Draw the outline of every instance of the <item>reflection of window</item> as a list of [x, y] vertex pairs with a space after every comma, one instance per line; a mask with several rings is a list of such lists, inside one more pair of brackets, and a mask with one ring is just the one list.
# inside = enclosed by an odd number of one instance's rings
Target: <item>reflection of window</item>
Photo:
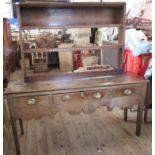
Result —
[[3, 18], [9, 18], [7, 19], [13, 18], [12, 4], [12, 0], [3, 0], [1, 1], [1, 5], [0, 14], [1, 14]]
[[16, 6], [15, 3], [18, 2], [22, 2], [24, 0], [12, 0], [13, 8], [13, 14], [14, 18], [17, 18], [16, 10]]

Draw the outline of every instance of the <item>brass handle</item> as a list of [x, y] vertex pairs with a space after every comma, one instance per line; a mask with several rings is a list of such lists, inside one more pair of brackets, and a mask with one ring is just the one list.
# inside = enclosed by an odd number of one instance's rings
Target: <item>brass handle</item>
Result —
[[124, 95], [130, 95], [134, 92], [133, 91], [129, 89], [125, 89], [123, 92]]
[[71, 97], [69, 96], [71, 95], [64, 95], [63, 97], [63, 101], [69, 101]]
[[32, 98], [33, 99], [28, 99], [28, 100], [27, 104], [30, 105], [35, 105], [36, 103], [36, 99]]
[[102, 94], [100, 92], [96, 92], [93, 96], [94, 98], [98, 99], [102, 98]]
[[84, 99], [84, 92], [81, 92], [80, 94], [82, 99], [83, 97]]

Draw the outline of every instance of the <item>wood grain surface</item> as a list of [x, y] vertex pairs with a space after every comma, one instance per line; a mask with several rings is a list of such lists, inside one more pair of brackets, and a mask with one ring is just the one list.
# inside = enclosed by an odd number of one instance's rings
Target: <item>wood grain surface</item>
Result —
[[[50, 117], [45, 117], [39, 120], [33, 119], [29, 121], [24, 121], [24, 129], [26, 132], [24, 136], [19, 136], [21, 147], [21, 155], [44, 155], [42, 154], [51, 155], [99, 155], [97, 154], [106, 155], [151, 155], [152, 143], [151, 145], [152, 129], [151, 124], [143, 124], [142, 131], [143, 129], [143, 133], [140, 137], [136, 137], [134, 133], [135, 129], [134, 123], [136, 118], [136, 112], [129, 113], [129, 117], [130, 121], [126, 122], [122, 121], [122, 116], [123, 112], [117, 109], [109, 113], [105, 108], [101, 108], [94, 112], [93, 114], [89, 115], [81, 113], [80, 115], [70, 115], [65, 112], [59, 112], [52, 121]], [[151, 114], [149, 111], [149, 117]]]

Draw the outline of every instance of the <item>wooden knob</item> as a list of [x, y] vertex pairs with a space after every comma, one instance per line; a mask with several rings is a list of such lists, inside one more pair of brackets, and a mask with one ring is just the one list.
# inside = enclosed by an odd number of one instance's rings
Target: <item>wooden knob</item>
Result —
[[98, 99], [102, 98], [102, 94], [100, 92], [96, 92], [93, 96], [94, 98]]
[[28, 100], [27, 104], [30, 105], [35, 105], [36, 103], [36, 99], [32, 98], [33, 99], [28, 99]]
[[129, 89], [125, 89], [123, 92], [124, 95], [130, 95], [134, 92], [133, 91]]
[[70, 99], [70, 95], [64, 95], [63, 97], [63, 101], [69, 101]]

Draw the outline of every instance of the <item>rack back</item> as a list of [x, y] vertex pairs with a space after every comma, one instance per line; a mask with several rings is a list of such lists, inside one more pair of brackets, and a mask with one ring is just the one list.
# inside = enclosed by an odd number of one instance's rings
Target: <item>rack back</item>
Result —
[[[23, 65], [22, 70], [23, 68], [24, 76], [26, 81], [31, 81], [34, 77], [36, 79], [40, 79], [40, 75], [35, 75], [32, 77], [29, 77], [26, 72], [25, 66], [24, 55], [26, 53], [36, 52], [38, 50], [25, 50], [23, 44], [22, 31], [28, 29], [28, 30], [37, 28], [40, 29], [74, 28], [100, 27], [119, 27], [119, 33], [118, 44], [113, 45], [109, 44], [102, 46], [90, 47], [90, 49], [102, 49], [109, 50], [109, 48], [114, 48], [118, 49], [117, 55], [118, 61], [118, 69], [122, 69], [123, 50], [124, 46], [124, 41], [125, 19], [125, 13], [126, 3], [122, 2], [112, 3], [66, 3], [44, 2], [46, 3], [40, 2], [25, 2], [17, 4], [17, 14], [19, 22], [19, 28], [20, 40], [22, 59]], [[70, 76], [75, 78], [83, 75], [85, 78], [87, 75], [87, 73], [73, 73], [66, 74], [58, 74], [53, 77], [63, 77], [68, 77]], [[76, 48], [64, 49], [41, 49], [46, 52], [50, 52], [54, 51], [63, 52], [66, 50], [81, 50], [84, 48], [78, 47], [80, 48]], [[41, 75], [42, 79], [48, 76], [48, 79], [52, 79], [52, 75]], [[97, 75], [93, 72], [88, 74], [89, 77]], [[103, 75], [103, 73], [99, 73], [97, 74]]]

